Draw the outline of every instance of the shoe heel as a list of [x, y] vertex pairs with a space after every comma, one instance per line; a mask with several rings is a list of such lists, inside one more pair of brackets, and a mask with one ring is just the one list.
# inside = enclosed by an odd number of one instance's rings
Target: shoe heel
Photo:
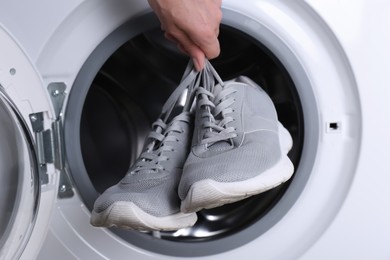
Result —
[[291, 149], [293, 145], [293, 141], [291, 135], [287, 129], [279, 122], [278, 128], [279, 132], [279, 136], [281, 149], [283, 153], [287, 154]]

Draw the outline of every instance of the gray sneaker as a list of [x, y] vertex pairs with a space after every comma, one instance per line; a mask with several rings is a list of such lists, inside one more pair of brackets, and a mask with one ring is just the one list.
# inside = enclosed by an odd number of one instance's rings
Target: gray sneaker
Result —
[[[160, 230], [160, 231], [175, 230], [191, 226], [196, 222], [198, 216], [194, 213], [180, 213], [180, 200], [177, 193], [178, 184], [181, 177], [184, 163], [189, 152], [193, 128], [193, 115], [189, 112], [192, 104], [196, 87], [194, 83], [198, 73], [187, 70], [187, 76], [183, 79], [181, 84], [170, 97], [164, 106], [161, 118], [154, 123], [146, 143], [145, 149], [123, 179], [118, 184], [107, 189], [95, 202], [91, 218], [91, 224], [100, 227], [110, 227], [114, 226], [122, 228], [145, 231]], [[185, 105], [180, 114], [171, 119], [173, 108], [177, 108], [177, 101], [187, 86], [188, 91]]]
[[232, 203], [269, 190], [285, 182], [292, 176], [294, 169], [293, 165], [287, 155], [292, 146], [292, 139], [289, 133], [278, 121], [276, 111], [273, 103], [265, 91], [247, 77], [240, 77], [235, 80], [223, 83], [219, 78], [220, 84], [214, 87], [199, 87], [197, 97], [197, 107], [192, 148], [185, 164], [178, 191], [181, 199], [181, 211], [186, 213], [199, 211], [200, 209], [217, 207], [228, 203]]

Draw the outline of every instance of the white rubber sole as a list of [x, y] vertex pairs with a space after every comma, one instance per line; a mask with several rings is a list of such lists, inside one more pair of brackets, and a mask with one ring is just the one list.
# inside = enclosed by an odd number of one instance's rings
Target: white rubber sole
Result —
[[197, 220], [197, 215], [194, 213], [185, 214], [180, 212], [175, 214], [164, 217], [156, 217], [145, 212], [132, 202], [118, 201], [109, 206], [107, 209], [99, 213], [93, 211], [90, 222], [93, 226], [102, 227], [115, 227], [134, 230], [145, 231], [171, 231], [193, 226]]
[[206, 179], [196, 182], [191, 186], [187, 195], [181, 204], [181, 211], [185, 213], [196, 212], [202, 209], [208, 209], [239, 201], [254, 195], [262, 193], [278, 186], [290, 179], [294, 171], [294, 167], [287, 155], [292, 146], [292, 138], [288, 131], [279, 123], [279, 128], [280, 146], [282, 153], [282, 158], [273, 167], [250, 179], [243, 181], [228, 183], [222, 183], [210, 179]]

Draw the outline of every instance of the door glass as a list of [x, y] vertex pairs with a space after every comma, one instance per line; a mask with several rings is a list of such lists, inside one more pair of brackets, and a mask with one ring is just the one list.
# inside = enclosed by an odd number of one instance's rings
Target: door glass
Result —
[[0, 259], [18, 259], [25, 247], [31, 234], [35, 219], [38, 204], [39, 194], [39, 186], [35, 155], [28, 129], [22, 119], [2, 91], [0, 85]]

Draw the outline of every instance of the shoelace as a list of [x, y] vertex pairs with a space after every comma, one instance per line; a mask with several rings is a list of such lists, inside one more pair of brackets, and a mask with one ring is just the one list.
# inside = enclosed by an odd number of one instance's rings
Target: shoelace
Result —
[[[180, 127], [180, 122], [184, 122], [189, 123], [191, 119], [191, 114], [188, 112], [183, 112], [176, 117], [168, 127], [161, 119], [158, 120], [152, 125], [153, 131], [151, 131], [148, 137], [151, 141], [148, 145], [145, 150], [140, 156], [135, 166], [135, 169], [130, 173], [133, 174], [137, 173], [141, 171], [152, 171], [165, 170], [163, 166], [159, 162], [164, 161], [169, 160], [169, 156], [163, 155], [165, 151], [173, 152], [175, 151], [172, 146], [169, 145], [169, 142], [178, 142], [179, 140], [175, 135], [171, 135], [171, 133], [182, 133], [185, 131]], [[160, 144], [156, 147], [156, 143]]]
[[[169, 142], [177, 142], [178, 140], [173, 133], [183, 133], [184, 129], [180, 126], [180, 122], [190, 123], [192, 117], [190, 111], [192, 103], [193, 103], [196, 91], [199, 86], [200, 78], [200, 74], [194, 70], [192, 62], [190, 61], [185, 71], [181, 82], [168, 99], [164, 105], [159, 119], [153, 123], [152, 130], [149, 134], [148, 139], [148, 144], [137, 160], [130, 173], [132, 175], [141, 172], [156, 172], [159, 170], [164, 170], [164, 166], [159, 163], [170, 159], [164, 152], [168, 151], [174, 153], [174, 149], [169, 144]], [[185, 89], [187, 89], [186, 101], [183, 108], [183, 112], [173, 118], [171, 123], [167, 124], [173, 109]]]
[[[206, 72], [209, 76], [203, 78], [208, 80], [203, 82], [204, 86], [198, 88], [197, 93], [199, 105], [205, 108], [201, 116], [204, 120], [202, 127], [208, 130], [204, 132], [204, 135], [200, 143], [208, 147], [220, 141], [228, 141], [232, 143], [231, 139], [237, 136], [236, 128], [227, 125], [235, 119], [228, 115], [235, 111], [231, 106], [235, 103], [235, 99], [230, 95], [237, 91], [224, 84], [214, 68], [207, 61], [206, 66]], [[219, 84], [215, 85], [214, 78]], [[217, 92], [216, 96], [214, 96], [213, 92]]]

